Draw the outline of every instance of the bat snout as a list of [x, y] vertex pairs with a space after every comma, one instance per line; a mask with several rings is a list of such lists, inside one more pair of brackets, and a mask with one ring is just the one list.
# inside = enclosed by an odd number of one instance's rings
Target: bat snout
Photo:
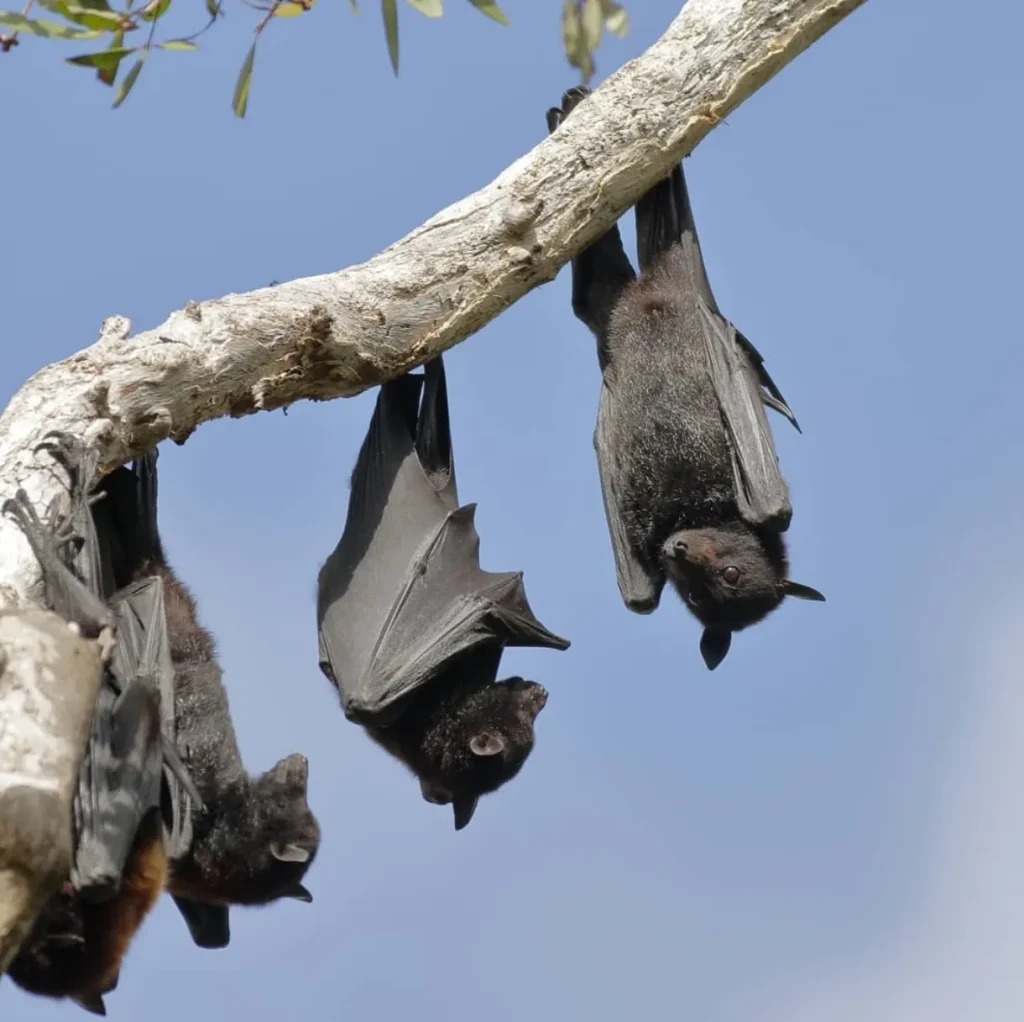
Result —
[[537, 682], [517, 678], [510, 681], [508, 685], [510, 691], [521, 697], [530, 706], [535, 716], [544, 708], [548, 699], [548, 692], [545, 687]]

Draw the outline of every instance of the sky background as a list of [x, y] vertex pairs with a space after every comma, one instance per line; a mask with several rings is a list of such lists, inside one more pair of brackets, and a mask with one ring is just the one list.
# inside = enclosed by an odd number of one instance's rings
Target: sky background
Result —
[[[423, 802], [415, 780], [347, 721], [317, 665], [314, 577], [343, 529], [350, 473], [375, 394], [205, 425], [182, 447], [161, 448], [161, 523], [168, 553], [218, 639], [241, 750], [253, 772], [298, 749], [311, 758], [310, 802], [323, 827], [322, 850], [307, 879], [316, 901], [234, 912], [228, 950], [197, 950], [169, 898], [161, 902], [135, 942], [107, 1011], [113, 1019], [224, 1018], [450, 1022], [657, 1018], [728, 1022], [1018, 1022], [1024, 1015], [1024, 742], [1024, 628], [1019, 300], [1024, 156], [1018, 132], [1024, 7], [1004, 0], [987, 5], [986, 28], [970, 29], [962, 3], [871, 0], [731, 115], [686, 163], [709, 275], [722, 308], [759, 347], [805, 430], [802, 437], [772, 417], [796, 512], [789, 535], [793, 577], [825, 592], [827, 604], [792, 601], [736, 640], [725, 663], [709, 675], [698, 653], [699, 627], [669, 592], [650, 618], [627, 613], [618, 594], [591, 443], [600, 380], [592, 338], [570, 313], [568, 268], [446, 357], [460, 498], [477, 503], [485, 569], [521, 569], [539, 619], [574, 643], [568, 652], [509, 650], [502, 667], [549, 687], [535, 751], [517, 780], [483, 800], [469, 829], [455, 833], [450, 811]], [[307, 16], [272, 26], [260, 48], [247, 120], [232, 117], [229, 99], [255, 14], [235, 5], [197, 54], [157, 54], [120, 111], [87, 71], [60, 63], [69, 50], [30, 38], [0, 60], [0, 388], [7, 397], [36, 369], [92, 343], [105, 316], [121, 312], [144, 330], [186, 303], [359, 263], [496, 174], [544, 137], [544, 112], [576, 78], [561, 54], [556, 2], [504, 2], [514, 26], [503, 29], [456, 0], [436, 23], [402, 6], [401, 77], [392, 78], [375, 0], [356, 19], [345, 3], [323, 1]], [[599, 51], [599, 77], [645, 50], [678, 13], [677, 0], [631, 0], [632, 33]], [[85, 1017], [76, 1007], [35, 999], [1, 983], [0, 1015], [19, 1022]]]

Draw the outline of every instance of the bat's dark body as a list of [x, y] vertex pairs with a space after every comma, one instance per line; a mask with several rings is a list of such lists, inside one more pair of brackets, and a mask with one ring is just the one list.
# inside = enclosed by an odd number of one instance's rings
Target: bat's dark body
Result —
[[150, 578], [120, 593], [112, 593], [112, 545], [102, 512], [94, 517], [89, 508], [89, 495], [97, 465], [70, 438], [58, 435], [45, 445], [64, 466], [70, 475], [71, 514], [53, 533], [45, 530], [22, 492], [4, 508], [17, 519], [42, 565], [46, 604], [91, 636], [108, 624], [116, 624], [116, 646], [102, 678], [73, 806], [74, 859], [71, 877], [45, 907], [9, 972], [13, 980], [28, 991], [54, 997], [70, 997], [92, 1012], [104, 1014], [103, 994], [115, 987], [122, 960], [134, 935], [165, 886], [169, 849], [187, 850], [190, 806], [186, 793], [198, 798], [168, 736], [174, 730], [165, 713], [172, 680], [169, 673], [161, 582]]
[[168, 887], [198, 946], [223, 948], [229, 941], [229, 904], [262, 905], [283, 897], [312, 900], [301, 882], [319, 847], [319, 826], [306, 801], [308, 766], [304, 757], [297, 754], [285, 758], [264, 775], [250, 776], [244, 766], [237, 743], [212, 636], [198, 621], [194, 599], [169, 566], [158, 534], [156, 451], [128, 466], [118, 469], [104, 479], [113, 531], [119, 540], [114, 562], [115, 585], [126, 586], [148, 577], [161, 578], [164, 588], [170, 659], [174, 678], [174, 715], [177, 745], [187, 757], [188, 769], [205, 808], [192, 813], [192, 840], [184, 855], [172, 855]]
[[[595, 333], [603, 379], [595, 443], [620, 592], [628, 608], [642, 614], [656, 610], [667, 578], [705, 628], [700, 647], [707, 666], [713, 670], [728, 652], [732, 632], [760, 621], [788, 595], [821, 600], [821, 593], [787, 579], [788, 563], [782, 534], [789, 528], [792, 511], [764, 407], [772, 407], [797, 423], [753, 345], [719, 312], [707, 278], [681, 164], [647, 194], [635, 206], [640, 276], [636, 278], [615, 225], [572, 261], [574, 313]], [[564, 94], [561, 108], [548, 111], [548, 131], [553, 131], [589, 91], [578, 87]]]
[[495, 790], [517, 773], [533, 747], [535, 719], [547, 699], [542, 686], [518, 678], [495, 681], [505, 645], [568, 648], [568, 642], [549, 631], [532, 615], [520, 572], [491, 573], [480, 569], [473, 505], [458, 506], [443, 363], [439, 356], [427, 365], [423, 376], [407, 374], [383, 385], [354, 470], [348, 514], [343, 535], [319, 574], [318, 618], [321, 668], [338, 689], [347, 718], [365, 726], [371, 737], [408, 766], [420, 778], [422, 795], [430, 802], [453, 805], [457, 830], [468, 824], [480, 795]]

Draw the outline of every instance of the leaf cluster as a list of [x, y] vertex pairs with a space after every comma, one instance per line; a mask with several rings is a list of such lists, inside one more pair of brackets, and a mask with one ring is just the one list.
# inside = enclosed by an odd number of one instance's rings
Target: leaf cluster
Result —
[[[68, 64], [93, 69], [100, 83], [115, 88], [113, 107], [118, 108], [129, 95], [152, 51], [192, 51], [199, 48], [195, 40], [223, 16], [222, 0], [204, 0], [207, 21], [192, 35], [158, 41], [155, 32], [175, 0], [149, 0], [137, 7], [138, 0], [123, 0], [123, 9], [112, 8], [107, 0], [28, 0], [22, 13], [0, 10], [0, 26], [13, 31], [0, 35], [0, 52], [6, 52], [18, 43], [18, 34], [61, 40], [107, 39], [105, 48], [66, 58]], [[562, 12], [562, 40], [569, 64], [579, 69], [584, 83], [594, 74], [594, 56], [605, 30], [622, 37], [628, 29], [628, 18], [622, 5], [614, 0], [565, 0]], [[297, 17], [311, 11], [317, 0], [240, 0], [245, 5], [262, 13], [254, 31], [254, 38], [238, 74], [231, 107], [238, 118], [246, 116], [258, 41], [272, 19]], [[381, 0], [385, 39], [391, 64], [396, 75], [399, 67], [399, 0]], [[501, 25], [510, 23], [496, 0], [469, 0], [473, 7]], [[428, 18], [441, 18], [444, 0], [405, 0], [408, 5]], [[56, 17], [29, 17], [34, 4]], [[129, 70], [118, 81], [122, 62], [133, 56]], [[133, 33], [145, 32], [145, 41], [132, 45]], [[354, 12], [359, 13], [358, 0], [348, 0]]]

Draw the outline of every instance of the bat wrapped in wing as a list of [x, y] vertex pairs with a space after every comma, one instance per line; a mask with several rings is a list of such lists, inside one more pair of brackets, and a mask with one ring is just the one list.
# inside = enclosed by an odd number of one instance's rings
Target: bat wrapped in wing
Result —
[[[120, 591], [136, 595], [130, 606], [139, 614], [162, 614], [167, 624], [159, 646], [148, 650], [160, 667], [162, 701], [170, 710], [173, 728], [166, 738], [187, 753], [191, 778], [202, 801], [189, 816], [189, 830], [180, 842], [168, 842], [170, 868], [167, 886], [198, 947], [221, 948], [230, 942], [230, 905], [266, 905], [283, 898], [309, 902], [312, 897], [302, 882], [319, 849], [319, 825], [307, 802], [308, 761], [300, 754], [289, 755], [262, 774], [250, 775], [241, 757], [213, 638], [200, 622], [194, 598], [168, 563], [158, 527], [157, 450], [152, 451], [103, 478], [104, 499], [95, 508], [106, 515], [111, 542], [113, 578]], [[162, 605], [143, 605], [147, 594]], [[171, 790], [171, 804], [185, 795]]]
[[[792, 514], [788, 488], [781, 473], [765, 405], [797, 422], [753, 345], [720, 312], [708, 282], [681, 163], [636, 204], [637, 243], [641, 273], [637, 279], [615, 225], [572, 260], [574, 312], [596, 336], [603, 379], [594, 441], [620, 592], [628, 608], [641, 614], [656, 610], [667, 578], [705, 628], [700, 648], [708, 669], [714, 669], [728, 653], [732, 633], [764, 619], [786, 596], [823, 601], [818, 591], [790, 580], [784, 539]], [[574, 88], [546, 116], [551, 133], [589, 93], [586, 88]]]
[[116, 640], [111, 660], [105, 665], [73, 804], [74, 859], [70, 877], [43, 910], [9, 971], [16, 984], [36, 994], [71, 998], [91, 1012], [104, 1014], [103, 995], [116, 986], [121, 962], [133, 937], [165, 886], [169, 847], [187, 847], [191, 801], [199, 799], [168, 735], [173, 733], [162, 698], [173, 681], [169, 675], [161, 579], [156, 579], [111, 596], [114, 537], [103, 527], [104, 516], [91, 514], [89, 494], [96, 475], [97, 460], [67, 435], [57, 434], [43, 444], [66, 468], [70, 480], [71, 512], [52, 532], [43, 526], [23, 491], [4, 506], [23, 530], [41, 565], [47, 605], [92, 637], [113, 624]]
[[479, 566], [479, 538], [474, 523], [475, 505], [458, 505], [443, 360], [439, 356], [427, 364], [423, 375], [407, 374], [383, 385], [353, 473], [348, 514], [343, 535], [319, 574], [318, 610], [320, 668], [339, 689], [345, 714], [418, 775], [426, 800], [454, 806], [457, 829], [468, 824], [479, 796], [500, 786], [517, 773], [533, 747], [533, 722], [547, 699], [543, 686], [517, 678], [495, 682], [501, 655], [506, 645], [568, 649], [569, 642], [548, 630], [534, 615], [527, 600], [521, 572], [487, 572]]

